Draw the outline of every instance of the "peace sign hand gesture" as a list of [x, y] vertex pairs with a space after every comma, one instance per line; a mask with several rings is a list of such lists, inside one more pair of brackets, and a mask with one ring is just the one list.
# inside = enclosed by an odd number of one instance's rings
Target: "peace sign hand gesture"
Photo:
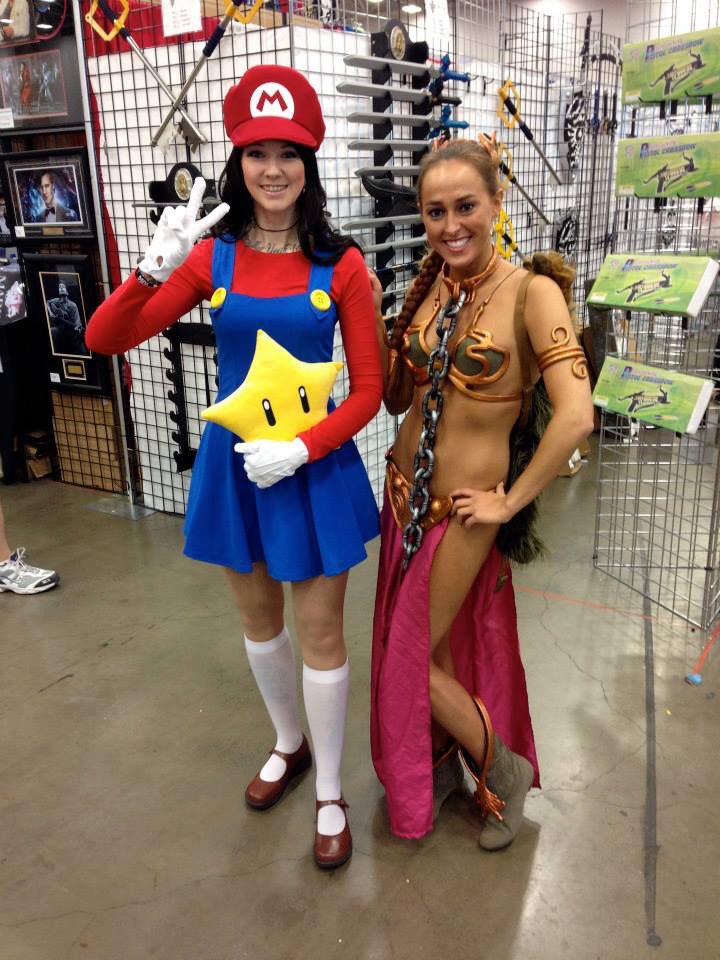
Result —
[[206, 187], [206, 182], [201, 176], [194, 181], [187, 205], [165, 208], [161, 216], [156, 230], [143, 258], [138, 265], [139, 271], [149, 275], [159, 282], [165, 281], [173, 271], [183, 262], [198, 239], [226, 215], [230, 208], [227, 203], [221, 203], [210, 213], [199, 220], [196, 219]]

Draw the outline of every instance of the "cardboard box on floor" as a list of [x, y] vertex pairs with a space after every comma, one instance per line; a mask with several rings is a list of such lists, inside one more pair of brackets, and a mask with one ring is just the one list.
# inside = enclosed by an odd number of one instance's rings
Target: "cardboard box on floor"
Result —
[[40, 479], [52, 475], [52, 464], [49, 452], [50, 446], [50, 438], [46, 431], [32, 431], [25, 435], [25, 441], [23, 447], [24, 454], [28, 477], [32, 479]]

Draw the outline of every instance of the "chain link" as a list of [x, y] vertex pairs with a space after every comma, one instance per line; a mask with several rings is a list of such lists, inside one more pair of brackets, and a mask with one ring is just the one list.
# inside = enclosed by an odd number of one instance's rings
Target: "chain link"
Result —
[[430, 505], [430, 483], [435, 463], [434, 450], [437, 428], [442, 414], [444, 402], [442, 388], [449, 372], [450, 362], [448, 344], [456, 329], [458, 315], [466, 300], [466, 292], [461, 289], [457, 301], [451, 297], [439, 312], [436, 324], [438, 344], [429, 357], [427, 369], [431, 380], [431, 385], [423, 396], [422, 405], [423, 426], [413, 464], [413, 480], [409, 501], [410, 521], [403, 530], [402, 539], [404, 555], [403, 560], [403, 570], [407, 570], [411, 558], [420, 548], [424, 533], [421, 523], [426, 516]]

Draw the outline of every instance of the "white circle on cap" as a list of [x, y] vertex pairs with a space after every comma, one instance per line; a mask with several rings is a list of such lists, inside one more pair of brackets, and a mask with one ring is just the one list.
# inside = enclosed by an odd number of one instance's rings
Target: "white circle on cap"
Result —
[[250, 112], [253, 117], [277, 116], [289, 119], [293, 118], [295, 106], [293, 97], [288, 88], [278, 82], [266, 82], [259, 85], [254, 91], [250, 99]]

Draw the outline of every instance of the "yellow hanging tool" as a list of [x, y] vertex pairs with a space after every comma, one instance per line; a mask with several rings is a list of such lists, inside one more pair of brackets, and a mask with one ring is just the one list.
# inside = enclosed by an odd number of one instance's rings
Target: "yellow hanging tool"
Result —
[[514, 230], [514, 226], [506, 211], [503, 208], [494, 228], [496, 235], [496, 240], [495, 247], [499, 255], [509, 261], [513, 253], [517, 253], [520, 258], [524, 258], [515, 240]]
[[[85, 20], [98, 35], [106, 42], [110, 42], [120, 35], [128, 45], [133, 53], [138, 57], [160, 88], [173, 104], [175, 110], [176, 98], [174, 92], [164, 81], [138, 45], [125, 25], [129, 11], [129, 0], [120, 0], [121, 12], [118, 17], [107, 0], [93, 0], [89, 11], [85, 16]], [[199, 145], [209, 142], [196, 125], [182, 109], [178, 109], [181, 118], [180, 125], [180, 131], [193, 151]], [[108, 32], [94, 19], [99, 7], [113, 26]]]
[[498, 145], [499, 153], [499, 166], [502, 176], [500, 180], [500, 184], [504, 189], [509, 184], [515, 187], [533, 209], [544, 222], [549, 225], [551, 222], [543, 211], [533, 200], [519, 183], [513, 173], [513, 159], [511, 151], [505, 143], [499, 141]]
[[165, 130], [172, 120], [173, 114], [186, 95], [188, 90], [192, 86], [205, 64], [216, 48], [230, 23], [234, 20], [243, 24], [248, 24], [258, 12], [265, 0], [255, 0], [249, 10], [241, 11], [240, 6], [245, 0], [229, 0], [226, 6], [224, 16], [206, 42], [200, 57], [189, 75], [180, 92], [174, 101], [170, 110], [163, 120], [160, 126], [155, 132], [151, 141], [152, 146], [157, 146]]
[[[526, 138], [533, 146], [549, 172], [559, 185], [562, 181], [535, 139], [534, 135], [522, 118], [520, 112], [521, 99], [519, 91], [514, 83], [509, 79], [496, 91], [500, 102], [497, 110], [497, 114], [504, 126], [509, 129], [518, 126]], [[505, 117], [505, 111], [509, 113], [509, 117]]]

